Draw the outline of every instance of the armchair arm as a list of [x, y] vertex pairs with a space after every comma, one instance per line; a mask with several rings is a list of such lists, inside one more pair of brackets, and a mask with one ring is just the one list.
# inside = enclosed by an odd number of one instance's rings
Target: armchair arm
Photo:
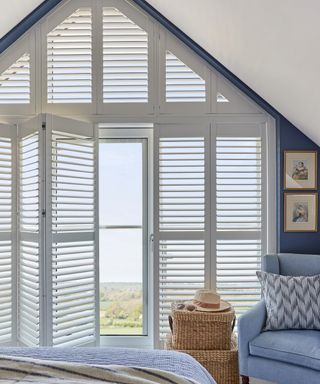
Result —
[[259, 335], [265, 324], [266, 314], [266, 309], [264, 300], [262, 300], [255, 305], [248, 311], [239, 318], [238, 323], [238, 338], [239, 358], [240, 374], [248, 376], [248, 366], [249, 346], [249, 342]]

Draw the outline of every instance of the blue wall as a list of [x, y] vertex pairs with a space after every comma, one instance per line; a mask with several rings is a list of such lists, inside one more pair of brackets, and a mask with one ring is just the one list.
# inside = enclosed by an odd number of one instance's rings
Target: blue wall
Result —
[[[280, 184], [279, 199], [280, 218], [279, 235], [279, 248], [280, 252], [305, 253], [313, 253], [320, 254], [320, 231], [317, 232], [303, 233], [284, 232], [284, 200], [283, 165], [284, 159], [283, 152], [286, 150], [318, 150], [318, 170], [320, 170], [319, 165], [319, 147], [287, 120], [281, 116], [280, 121], [280, 129], [278, 133], [278, 157], [280, 165], [279, 173], [280, 177], [279, 184]], [[318, 171], [318, 192], [320, 191], [319, 186], [320, 176]]]

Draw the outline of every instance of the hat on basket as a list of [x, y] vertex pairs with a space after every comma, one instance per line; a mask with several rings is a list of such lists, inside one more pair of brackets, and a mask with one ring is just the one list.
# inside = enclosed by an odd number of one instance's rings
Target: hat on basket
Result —
[[220, 299], [220, 295], [215, 292], [215, 291], [207, 289], [200, 289], [195, 292], [195, 294], [192, 303], [196, 308], [197, 311], [210, 312], [215, 312], [224, 311], [230, 308], [231, 306], [229, 303]]

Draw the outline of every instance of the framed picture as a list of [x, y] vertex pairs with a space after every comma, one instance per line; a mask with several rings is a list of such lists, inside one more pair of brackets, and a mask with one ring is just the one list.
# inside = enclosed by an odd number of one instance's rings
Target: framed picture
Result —
[[317, 151], [284, 151], [284, 189], [317, 189]]
[[318, 216], [318, 195], [315, 191], [315, 193], [284, 193], [284, 232], [317, 232]]

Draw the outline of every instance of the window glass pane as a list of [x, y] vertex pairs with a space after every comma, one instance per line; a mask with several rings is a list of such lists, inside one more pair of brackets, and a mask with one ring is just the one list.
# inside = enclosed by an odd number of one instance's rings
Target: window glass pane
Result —
[[143, 322], [147, 319], [143, 319], [143, 211], [143, 145], [141, 141], [124, 141], [111, 140], [100, 143], [100, 269], [100, 335], [143, 335]]
[[100, 143], [100, 160], [99, 164], [100, 172], [100, 224], [105, 225], [142, 225], [142, 142], [115, 142]]

